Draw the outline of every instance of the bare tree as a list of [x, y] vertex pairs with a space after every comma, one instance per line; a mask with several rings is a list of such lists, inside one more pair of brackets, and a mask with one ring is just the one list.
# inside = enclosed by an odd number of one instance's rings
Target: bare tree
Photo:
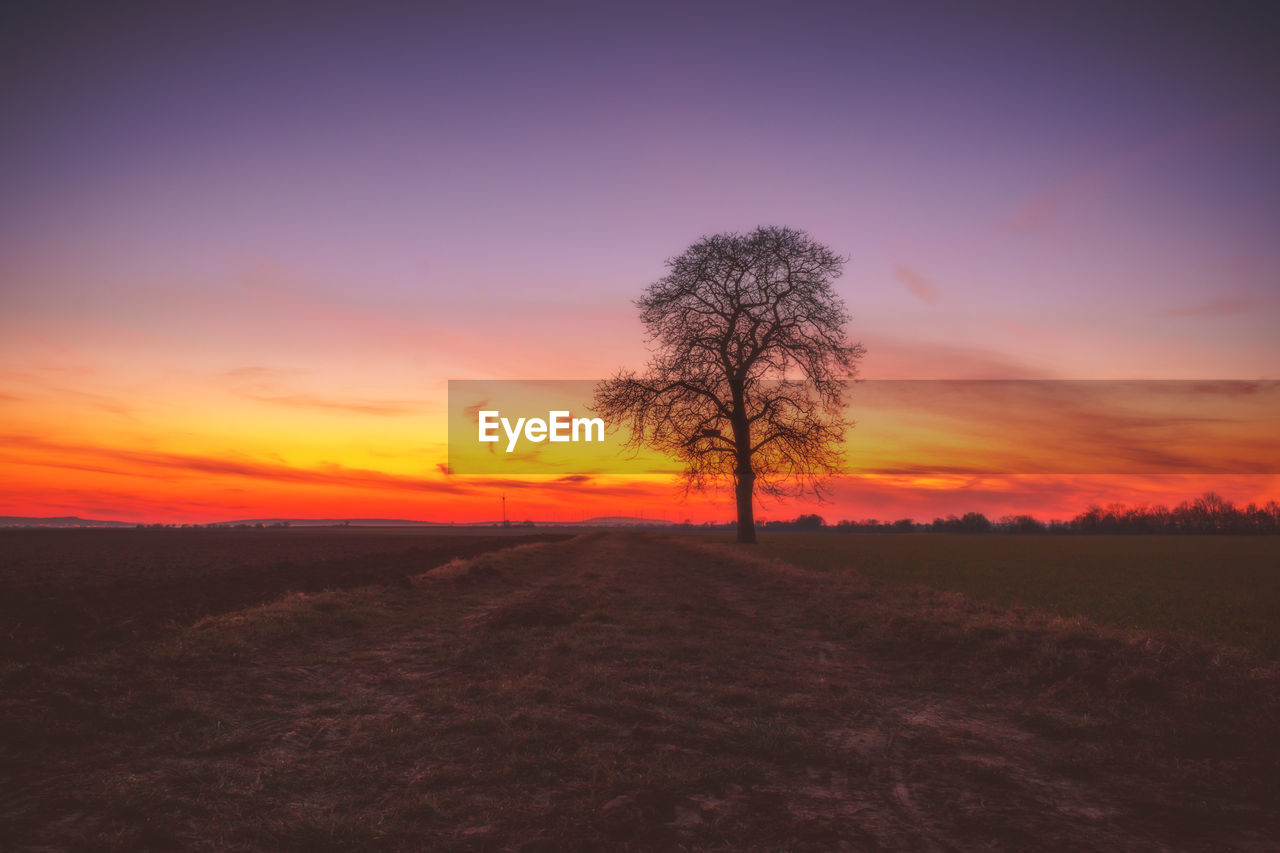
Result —
[[651, 285], [636, 303], [650, 338], [652, 357], [643, 376], [627, 370], [596, 387], [594, 408], [609, 423], [630, 428], [632, 445], [650, 447], [683, 461], [687, 488], [697, 490], [731, 479], [737, 495], [738, 542], [755, 543], [754, 494], [822, 494], [822, 481], [839, 470], [845, 430], [853, 424], [844, 417], [846, 381], [853, 378], [865, 348], [848, 340], [845, 331], [850, 315], [830, 284], [841, 274], [844, 259], [799, 230], [763, 226], [750, 233], [706, 236], [667, 263], [669, 274]]

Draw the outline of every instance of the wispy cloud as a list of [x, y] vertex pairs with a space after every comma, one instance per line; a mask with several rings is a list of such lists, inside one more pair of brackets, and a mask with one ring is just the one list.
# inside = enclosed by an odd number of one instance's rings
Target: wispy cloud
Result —
[[850, 434], [850, 456], [864, 472], [887, 475], [956, 476], [1003, 474], [1269, 473], [1280, 470], [1280, 461], [1268, 426], [1280, 410], [1280, 384], [1244, 383], [1234, 392], [1231, 384], [1165, 381], [927, 382], [869, 382], [856, 386], [851, 397], [861, 425]]
[[255, 365], [248, 365], [228, 370], [225, 375], [230, 380], [256, 383], [273, 382], [290, 379], [295, 379], [308, 375], [311, 371], [301, 368], [280, 368]]
[[10, 390], [0, 391], [0, 400], [16, 401], [27, 401], [39, 397], [73, 400], [87, 407], [126, 417], [133, 417], [138, 409], [134, 406], [123, 402], [118, 397], [70, 386], [60, 382], [51, 382], [49, 375], [73, 381], [93, 373], [75, 369], [52, 366], [38, 366], [32, 370], [0, 370], [0, 382], [23, 390], [24, 394], [15, 394]]
[[1207, 395], [1217, 395], [1231, 397], [1256, 394], [1262, 391], [1273, 391], [1277, 384], [1275, 381], [1252, 381], [1219, 380], [1197, 382], [1192, 387], [1195, 393]]
[[869, 475], [895, 477], [976, 477], [992, 476], [992, 471], [983, 467], [944, 465], [929, 466], [923, 465], [905, 465], [891, 467], [871, 468], [859, 473]]
[[1052, 379], [1052, 374], [1003, 351], [970, 346], [941, 344], [926, 340], [879, 335], [863, 337], [870, 353], [861, 371], [867, 379]]
[[343, 398], [291, 390], [280, 386], [296, 381], [310, 372], [299, 369], [284, 369], [255, 366], [247, 366], [227, 371], [225, 377], [233, 393], [244, 398], [264, 403], [295, 408], [328, 410], [378, 416], [395, 416], [421, 413], [426, 409], [422, 401], [395, 399], [377, 399]]
[[1185, 306], [1157, 311], [1152, 316], [1170, 318], [1212, 316], [1227, 316], [1241, 314], [1256, 308], [1261, 304], [1259, 300], [1248, 297], [1224, 295], [1210, 300]]
[[324, 409], [379, 416], [395, 416], [421, 413], [425, 409], [421, 403], [404, 400], [371, 400], [333, 399], [310, 394], [281, 394], [259, 393], [245, 390], [239, 392], [240, 396], [260, 402], [297, 408]]
[[939, 298], [937, 290], [933, 283], [923, 275], [904, 265], [896, 265], [893, 269], [893, 278], [905, 286], [916, 298], [927, 304], [935, 304]]
[[1237, 137], [1248, 131], [1257, 121], [1258, 115], [1245, 112], [1233, 113], [1159, 137], [1088, 169], [1080, 171], [1057, 184], [1028, 198], [1012, 212], [1002, 225], [1013, 231], [1027, 233], [1040, 232], [1053, 224], [1066, 209], [1099, 192], [1124, 174], [1162, 160], [1213, 146]]
[[0, 436], [1, 452], [16, 456], [12, 461], [112, 474], [154, 476], [161, 472], [218, 475], [277, 482], [392, 490], [461, 494], [468, 494], [474, 491], [459, 482], [399, 476], [371, 470], [351, 468], [334, 463], [307, 468], [258, 461], [155, 451], [145, 451], [58, 443], [27, 435]]

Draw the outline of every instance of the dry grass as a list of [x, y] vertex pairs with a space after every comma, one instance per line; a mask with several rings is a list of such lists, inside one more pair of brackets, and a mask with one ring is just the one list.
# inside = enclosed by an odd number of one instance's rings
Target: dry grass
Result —
[[0, 820], [15, 846], [103, 849], [778, 850], [901, 849], [1077, 850], [1266, 849], [1280, 831], [1276, 786], [1280, 749], [1274, 736], [1280, 676], [1273, 665], [1242, 652], [1195, 644], [1179, 645], [928, 591], [874, 587], [857, 576], [804, 571], [725, 546], [610, 533], [486, 555], [426, 572], [409, 585], [299, 595], [201, 621], [156, 643], [24, 672], [0, 698], [8, 777], [0, 792]]
[[54, 661], [110, 647], [126, 648], [202, 617], [264, 603], [288, 592], [399, 583], [430, 566], [529, 541], [559, 541], [570, 537], [560, 534], [512, 535], [510, 531], [438, 533], [435, 529], [295, 528], [289, 529], [67, 529], [0, 530], [0, 671], [32, 661]]

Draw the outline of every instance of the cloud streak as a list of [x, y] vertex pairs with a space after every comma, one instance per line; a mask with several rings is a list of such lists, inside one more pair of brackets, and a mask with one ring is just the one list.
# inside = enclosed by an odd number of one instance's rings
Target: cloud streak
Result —
[[332, 462], [312, 469], [248, 460], [155, 451], [144, 451], [58, 443], [27, 435], [7, 435], [2, 437], [4, 450], [17, 457], [9, 461], [110, 474], [154, 476], [159, 472], [216, 475], [286, 483], [352, 487], [356, 488], [458, 494], [469, 494], [474, 490], [456, 482], [399, 476], [373, 470], [350, 468]]
[[938, 302], [939, 296], [936, 288], [932, 282], [924, 276], [912, 269], [903, 265], [896, 265], [893, 269], [893, 278], [905, 286], [909, 292], [923, 303], [932, 305]]
[[1160, 161], [1214, 146], [1242, 135], [1257, 123], [1257, 116], [1245, 112], [1236, 112], [1156, 138], [1144, 145], [1128, 150], [1096, 166], [1073, 175], [1054, 186], [1027, 199], [1004, 221], [1003, 225], [1014, 232], [1027, 233], [1042, 232], [1055, 223], [1066, 209], [1097, 193], [1126, 174]]
[[1213, 299], [1191, 305], [1163, 310], [1155, 312], [1153, 316], [1163, 318], [1174, 318], [1216, 316], [1231, 316], [1245, 313], [1261, 305], [1259, 300], [1247, 297], [1225, 295]]
[[1180, 473], [1191, 474], [1262, 474], [1280, 471], [1280, 458], [1274, 442], [1275, 423], [1280, 422], [1280, 384], [1253, 382], [1132, 381], [892, 381], [860, 383], [851, 390], [851, 406], [860, 424], [849, 436], [849, 457], [861, 471], [886, 473], [1043, 474], [1066, 473], [1091, 474]]
[[263, 403], [294, 408], [326, 410], [376, 416], [398, 416], [422, 413], [426, 408], [421, 401], [362, 399], [345, 399], [302, 392], [279, 390], [280, 383], [306, 375], [309, 371], [251, 366], [234, 369], [225, 373], [233, 392], [243, 398]]

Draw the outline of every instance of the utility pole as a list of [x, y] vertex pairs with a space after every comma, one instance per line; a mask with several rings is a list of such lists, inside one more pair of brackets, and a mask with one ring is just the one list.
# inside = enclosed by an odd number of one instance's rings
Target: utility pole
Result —
[[506, 505], [506, 498], [505, 493], [501, 496], [502, 506], [502, 527], [508, 527], [509, 523], [507, 518]]

